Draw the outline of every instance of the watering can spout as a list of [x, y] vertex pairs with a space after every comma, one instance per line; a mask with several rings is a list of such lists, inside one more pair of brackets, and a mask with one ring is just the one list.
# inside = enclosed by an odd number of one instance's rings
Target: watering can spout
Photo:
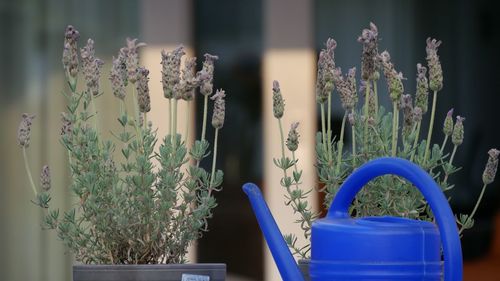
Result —
[[284, 281], [304, 281], [304, 279], [278, 227], [267, 205], [259, 188], [254, 183], [247, 183], [243, 185], [243, 189], [249, 198], [251, 205], [263, 234], [271, 252], [275, 262], [280, 272], [281, 276]]

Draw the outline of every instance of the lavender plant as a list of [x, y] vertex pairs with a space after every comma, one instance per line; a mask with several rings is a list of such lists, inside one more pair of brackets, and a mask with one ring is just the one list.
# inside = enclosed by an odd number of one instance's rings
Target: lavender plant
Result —
[[[317, 66], [316, 97], [321, 112], [321, 129], [316, 136], [317, 171], [320, 185], [319, 191], [324, 193], [324, 207], [328, 208], [340, 186], [348, 176], [359, 166], [375, 158], [389, 156], [404, 158], [417, 164], [430, 173], [444, 192], [453, 188], [454, 184], [449, 182], [450, 177], [461, 169], [453, 161], [458, 148], [464, 141], [464, 118], [458, 115], [453, 122], [453, 109], [448, 112], [443, 125], [443, 141], [438, 145], [432, 138], [438, 93], [443, 88], [443, 76], [440, 61], [437, 52], [441, 42], [435, 39], [427, 39], [427, 67], [417, 63], [416, 91], [414, 95], [405, 92], [402, 73], [396, 70], [388, 51], [378, 52], [378, 28], [371, 22], [369, 28], [363, 30], [357, 41], [362, 44], [361, 67], [361, 80], [357, 91], [356, 68], [351, 68], [344, 76], [340, 67], [335, 65], [334, 54], [337, 43], [332, 39], [327, 40], [325, 49], [320, 52]], [[433, 221], [433, 215], [425, 200], [415, 187], [400, 177], [387, 175], [374, 179], [358, 194], [350, 209], [351, 215], [358, 217], [390, 215], [429, 221]], [[306, 200], [312, 189], [301, 189], [302, 171], [298, 168], [295, 153], [298, 146], [298, 123], [293, 123], [286, 142], [291, 158], [285, 154], [285, 144], [281, 119], [284, 113], [284, 100], [279, 89], [279, 84], [276, 80], [273, 84], [273, 94], [274, 116], [278, 119], [282, 148], [281, 157], [274, 160], [275, 165], [284, 172], [280, 183], [286, 190], [285, 204], [291, 206], [304, 233], [304, 238], [309, 239], [312, 221], [319, 217], [319, 213], [313, 212]], [[484, 186], [473, 210], [470, 214], [456, 214], [456, 220], [460, 233], [473, 226], [475, 214], [482, 199], [487, 186], [494, 180], [498, 164], [499, 150], [491, 149], [483, 177]], [[344, 112], [339, 136], [333, 137], [331, 125], [332, 114], [331, 109], [332, 94], [335, 89], [338, 94]], [[296, 235], [288, 234], [284, 238], [296, 257], [305, 258], [309, 256], [310, 244], [298, 245]], [[393, 110], [388, 112], [383, 106], [379, 106], [378, 83], [383, 75]], [[428, 111], [429, 90], [433, 92], [430, 110], [430, 121], [425, 139], [420, 137], [425, 133], [421, 128], [422, 118]], [[351, 133], [352, 148], [345, 149], [343, 141], [349, 129]], [[364, 97], [364, 104], [358, 105], [358, 93]], [[452, 148], [447, 141], [451, 138]]]
[[[181, 70], [181, 57], [185, 54], [182, 45], [170, 52], [163, 51], [161, 55], [163, 93], [169, 102], [168, 115], [169, 132], [161, 141], [159, 149], [155, 151], [155, 145], [158, 141], [157, 132], [147, 118], [151, 108], [149, 85], [149, 70], [139, 65], [138, 49], [146, 45], [127, 38], [127, 45], [120, 50], [113, 62], [109, 77], [114, 95], [120, 106], [118, 120], [120, 127], [119, 132], [112, 132], [113, 139], [107, 141], [99, 131], [98, 113], [95, 108], [96, 101], [102, 94], [99, 84], [103, 62], [95, 56], [94, 41], [89, 39], [78, 55], [79, 32], [73, 26], [67, 26], [65, 34], [63, 64], [70, 92], [63, 93], [67, 100], [67, 111], [62, 113], [61, 143], [67, 151], [71, 179], [70, 188], [78, 200], [77, 205], [61, 214], [59, 209], [49, 208], [51, 184], [49, 166], [43, 166], [39, 186], [33, 181], [26, 152], [30, 142], [30, 133], [34, 115], [23, 114], [18, 133], [18, 141], [22, 150], [29, 181], [35, 196], [34, 203], [45, 211], [44, 227], [55, 230], [62, 241], [75, 255], [77, 260], [84, 263], [113, 264], [185, 263], [188, 245], [208, 230], [208, 221], [216, 204], [214, 193], [220, 191], [224, 173], [216, 168], [218, 132], [224, 125], [225, 94], [222, 89], [213, 95], [214, 62], [218, 57], [207, 54], [202, 70], [195, 72], [196, 58], [187, 58]], [[189, 102], [193, 100], [196, 89], [200, 88], [205, 99], [203, 115], [206, 121], [209, 95], [215, 101], [212, 122], [215, 132], [213, 147], [211, 172], [200, 167], [200, 162], [209, 156], [209, 142], [205, 138], [206, 122], [203, 123], [203, 133], [201, 139], [195, 141], [192, 147], [187, 146], [188, 124], [184, 131], [184, 136], [177, 132], [177, 106], [179, 102]], [[78, 78], [83, 78], [85, 83], [79, 89]], [[127, 100], [131, 101], [133, 108], [128, 108]]]

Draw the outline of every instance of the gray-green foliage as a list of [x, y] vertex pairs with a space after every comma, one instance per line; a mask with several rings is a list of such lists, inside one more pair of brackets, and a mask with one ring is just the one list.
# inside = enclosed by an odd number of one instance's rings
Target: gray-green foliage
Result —
[[[437, 94], [441, 87], [429, 87], [429, 83], [433, 85], [442, 85], [442, 74], [437, 49], [442, 42], [434, 40], [427, 39], [427, 55], [428, 67], [432, 70], [427, 80], [425, 67], [417, 64], [417, 98], [404, 94], [402, 75], [396, 71], [387, 51], [378, 54], [377, 38], [378, 32], [377, 27], [371, 22], [370, 29], [364, 29], [358, 41], [363, 44], [362, 67], [364, 77], [359, 88], [361, 95], [364, 99], [364, 105], [351, 105], [345, 101], [354, 100], [357, 104], [358, 97], [352, 68], [345, 77], [339, 68], [335, 67], [334, 50], [338, 44], [330, 38], [319, 56], [316, 89], [316, 98], [321, 110], [322, 126], [316, 137], [316, 164], [319, 181], [319, 191], [324, 193], [324, 208], [328, 208], [343, 182], [356, 168], [375, 158], [391, 156], [410, 160], [422, 167], [434, 178], [444, 192], [455, 187], [448, 179], [461, 168], [452, 162], [456, 152], [463, 140], [463, 118], [459, 116], [451, 133], [449, 124], [445, 124], [442, 144], [437, 144], [431, 138], [433, 128]], [[350, 209], [351, 215], [357, 217], [391, 215], [429, 221], [433, 221], [433, 215], [429, 207], [417, 188], [398, 176], [387, 175], [372, 180], [357, 195]], [[299, 185], [302, 172], [298, 170], [295, 155], [292, 150], [292, 159], [288, 158], [282, 149], [282, 157], [274, 161], [276, 166], [284, 171], [281, 184], [286, 190], [285, 204], [292, 207], [306, 239], [310, 238], [312, 221], [319, 216], [307, 204], [306, 197], [312, 190], [302, 191]], [[331, 102], [333, 93], [338, 93], [344, 110], [340, 136], [332, 136], [331, 121]], [[308, 258], [311, 244], [299, 245], [296, 235], [288, 234], [285, 239], [293, 253], [300, 258]], [[383, 107], [378, 105], [379, 97], [377, 91], [382, 71], [389, 93], [388, 99], [392, 100], [392, 111], [388, 111]], [[457, 214], [457, 222], [461, 232], [473, 226], [473, 216], [484, 192], [486, 184], [473, 212], [469, 215]], [[421, 132], [422, 114], [427, 112], [428, 88], [433, 91], [431, 115], [427, 133]], [[344, 147], [344, 137], [351, 133], [351, 148]], [[450, 136], [455, 136], [451, 148], [446, 146]], [[329, 87], [326, 96], [325, 89], [333, 83], [335, 90]], [[447, 122], [453, 124], [450, 111]], [[281, 118], [278, 118], [280, 129], [282, 134]], [[490, 154], [498, 155], [494, 149]], [[289, 171], [293, 168], [293, 172], [290, 177]], [[414, 105], [412, 99], [417, 101]]]
[[[170, 97], [169, 101], [171, 108], [164, 109], [170, 114], [170, 133], [164, 137], [156, 150], [157, 132], [147, 120], [147, 106], [137, 107], [136, 83], [126, 79], [126, 68], [131, 66], [124, 63], [117, 66], [123, 67], [124, 76], [120, 76], [115, 72], [111, 79], [115, 86], [122, 87], [122, 93], [116, 96], [121, 108], [117, 120], [120, 126], [119, 132], [112, 132], [113, 138], [105, 141], [99, 131], [94, 102], [100, 96], [92, 94], [88, 86], [79, 91], [77, 86], [78, 72], [66, 72], [70, 91], [63, 94], [67, 99], [67, 109], [63, 116], [63, 125], [60, 141], [68, 153], [71, 181], [70, 188], [77, 200], [76, 205], [69, 210], [62, 212], [58, 209], [49, 208], [50, 194], [47, 187], [40, 192], [32, 183], [36, 198], [34, 202], [45, 210], [44, 227], [56, 230], [58, 236], [75, 255], [77, 260], [84, 263], [115, 264], [184, 263], [188, 245], [208, 230], [208, 221], [216, 204], [214, 193], [220, 190], [223, 178], [223, 171], [213, 169], [211, 173], [200, 167], [200, 162], [209, 156], [209, 142], [203, 138], [195, 141], [192, 147], [187, 146], [185, 137], [174, 130], [177, 120], [176, 107], [181, 98], [186, 81], [178, 79], [175, 89], [179, 98]], [[128, 53], [122, 49], [120, 55], [131, 56], [130, 62], [137, 63], [136, 50], [142, 43], [135, 45], [135, 40], [128, 40]], [[205, 75], [199, 75], [201, 80], [190, 80], [189, 91], [193, 91], [205, 79], [212, 78]], [[144, 98], [142, 102], [149, 103], [149, 89], [143, 83], [140, 90]], [[132, 99], [134, 117], [127, 110], [126, 99]], [[74, 47], [64, 54], [70, 57], [75, 57]], [[75, 45], [78, 37], [71, 28], [73, 36], [71, 43]], [[216, 154], [212, 153], [214, 168]], [[219, 103], [225, 103], [219, 95]], [[24, 153], [27, 146], [21, 145]], [[216, 131], [223, 127], [221, 122]], [[218, 143], [214, 142], [214, 151]]]

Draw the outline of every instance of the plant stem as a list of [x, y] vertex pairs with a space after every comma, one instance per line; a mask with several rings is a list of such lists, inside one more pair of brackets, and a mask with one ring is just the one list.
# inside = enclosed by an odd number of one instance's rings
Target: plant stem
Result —
[[369, 115], [368, 117], [369, 107], [369, 102], [370, 84], [370, 80], [369, 80], [367, 81], [366, 82], [365, 98], [364, 113], [365, 119], [364, 130], [364, 134], [363, 138], [364, 142], [364, 147], [367, 147], [368, 133], [368, 123]]
[[481, 202], [485, 192], [487, 185], [488, 184], [483, 184], [483, 186], [477, 202], [476, 203], [474, 208], [472, 212], [468, 218], [467, 219], [465, 223], [461, 227], [459, 231], [459, 236], [463, 231], [464, 229], [464, 225], [465, 225], [467, 225], [469, 221], [473, 218]]
[[444, 139], [440, 150], [441, 154], [442, 155], [448, 139], [448, 134], [447, 136], [446, 134]]
[[90, 95], [91, 103], [93, 114], [94, 128], [96, 132], [96, 135], [99, 136], [99, 131], [97, 119], [97, 112], [94, 100], [93, 94], [91, 92]]
[[[325, 121], [325, 114], [324, 103], [321, 103], [320, 107], [321, 109], [321, 116], [322, 128], [322, 132], [323, 144], [325, 152], [327, 152], [326, 134]], [[328, 154], [328, 159], [331, 160], [331, 156], [332, 155]]]
[[436, 104], [437, 100], [437, 91], [434, 91], [433, 96], [433, 101], [432, 105], [431, 116], [428, 133], [424, 158], [424, 163], [426, 163], [428, 159], [430, 152], [430, 146], [432, 133], [435, 115]]
[[[451, 168], [452, 164], [452, 163], [458, 147], [457, 145], [454, 145], [454, 147], [448, 163]], [[447, 184], [447, 180], [449, 176], [449, 175], [447, 172], [443, 181], [443, 183]]]
[[415, 154], [415, 152], [417, 148], [419, 137], [421, 126], [421, 121], [418, 121], [418, 122], [416, 126], [416, 133], [412, 148], [412, 152], [411, 154], [410, 161], [413, 161]]
[[205, 140], [206, 125], [207, 119], [207, 115], [208, 99], [208, 95], [205, 95], [204, 98], [204, 108], [203, 115], [202, 132], [201, 139], [202, 141]]
[[213, 186], [215, 173], [216, 165], [217, 148], [218, 134], [219, 129], [217, 128], [215, 129], [214, 144], [214, 149], [212, 165], [211, 179], [210, 183], [209, 194], [209, 197]]
[[171, 117], [172, 113], [172, 99], [170, 98], [167, 100], [169, 101], [168, 114], [168, 123], [169, 129], [168, 131], [171, 136], [172, 136], [172, 115]]
[[340, 136], [337, 149], [338, 151], [337, 159], [336, 172], [338, 174], [340, 170], [341, 160], [342, 160], [343, 144], [344, 133], [346, 120], [347, 116], [347, 111], [344, 115], [342, 122]]
[[177, 105], [178, 101], [176, 98], [173, 103], [173, 114], [172, 119], [173, 129], [173, 136], [176, 137], [177, 135]]
[[140, 119], [139, 113], [138, 102], [135, 87], [132, 87], [132, 92], [133, 100], [135, 115], [135, 121], [134, 123], [137, 136], [138, 137], [140, 142], [142, 143], [142, 134], [139, 127], [139, 123]]
[[377, 80], [373, 80], [374, 93], [375, 109], [375, 119], [377, 119], [378, 115], [379, 106], [378, 105], [378, 97], [377, 84]]
[[352, 130], [352, 153], [353, 167], [357, 166], [356, 165], [356, 142], [355, 125], [351, 126]]
[[25, 168], [29, 179], [30, 184], [33, 190], [35, 196], [37, 196], [38, 193], [32, 177], [31, 171], [30, 171], [25, 147], [22, 148], [23, 154], [23, 156]]
[[186, 124], [184, 136], [185, 136], [185, 141], [187, 145], [188, 139], [189, 127], [190, 123], [189, 118], [190, 120], [190, 101], [187, 101], [186, 112], [186, 116], [185, 118]]
[[328, 97], [327, 116], [327, 137], [328, 145], [327, 149], [328, 151], [328, 155], [331, 155], [331, 139], [332, 135], [331, 126], [331, 93], [329, 93]]
[[398, 129], [399, 121], [398, 119], [399, 111], [397, 107], [397, 101], [394, 101], [393, 104], [393, 119], [392, 138], [392, 149], [391, 153], [392, 157], [395, 157], [396, 155], [397, 149], [398, 133]]
[[[285, 158], [285, 150], [284, 135], [282, 125], [281, 118], [278, 118], [279, 127], [281, 143], [281, 148], [282, 160], [286, 159]], [[284, 176], [287, 177], [287, 173], [285, 168], [284, 170], [283, 168]]]

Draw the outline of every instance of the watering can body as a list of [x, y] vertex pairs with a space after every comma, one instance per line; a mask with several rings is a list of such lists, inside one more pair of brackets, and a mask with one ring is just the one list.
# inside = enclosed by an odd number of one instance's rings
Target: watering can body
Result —
[[[462, 259], [461, 248], [454, 216], [441, 190], [428, 174], [419, 167], [409, 161], [397, 158], [378, 158], [360, 167], [346, 180], [337, 193], [326, 217], [315, 221], [312, 226], [311, 237], [311, 257], [309, 273], [312, 281], [356, 280], [361, 281], [394, 281], [398, 280], [417, 281], [440, 281], [462, 281]], [[405, 178], [416, 186], [427, 200], [435, 216], [437, 225], [433, 223], [389, 216], [379, 217], [351, 218], [348, 213], [348, 209], [355, 196], [364, 185], [373, 178], [386, 174], [394, 174]], [[302, 281], [303, 278], [258, 188], [252, 184], [245, 184], [243, 188], [249, 197], [253, 209], [282, 277], [286, 281]]]

